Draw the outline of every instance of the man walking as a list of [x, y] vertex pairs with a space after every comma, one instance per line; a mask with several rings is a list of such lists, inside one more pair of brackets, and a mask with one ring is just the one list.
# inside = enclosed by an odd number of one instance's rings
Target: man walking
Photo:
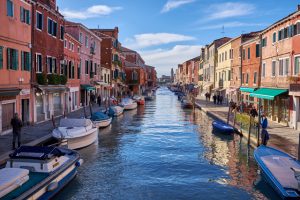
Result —
[[22, 122], [19, 117], [18, 114], [19, 113], [15, 113], [13, 118], [11, 120], [11, 124], [13, 128], [13, 148], [14, 150], [16, 146], [15, 145], [17, 139], [18, 145], [19, 148], [21, 144], [21, 132]]
[[262, 116], [261, 123], [262, 130], [261, 133], [261, 137], [262, 143], [263, 145], [267, 145], [269, 138], [269, 134], [267, 130], [266, 130], [268, 126], [268, 122], [266, 117], [264, 113]]

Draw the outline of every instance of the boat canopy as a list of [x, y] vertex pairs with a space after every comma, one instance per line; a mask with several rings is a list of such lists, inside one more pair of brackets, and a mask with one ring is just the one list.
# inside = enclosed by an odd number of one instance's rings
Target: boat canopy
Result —
[[289, 91], [286, 89], [279, 89], [265, 88], [261, 88], [257, 90], [250, 94], [250, 97], [254, 97], [262, 99], [273, 100], [274, 100], [275, 97], [282, 94], [286, 93]]
[[92, 114], [91, 119], [92, 121], [105, 120], [109, 119], [109, 116], [102, 112], [96, 112]]

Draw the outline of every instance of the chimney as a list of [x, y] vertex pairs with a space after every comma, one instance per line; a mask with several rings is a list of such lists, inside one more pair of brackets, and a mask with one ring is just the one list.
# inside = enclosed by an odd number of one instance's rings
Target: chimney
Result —
[[298, 3], [297, 8], [297, 10], [300, 11], [300, 5]]

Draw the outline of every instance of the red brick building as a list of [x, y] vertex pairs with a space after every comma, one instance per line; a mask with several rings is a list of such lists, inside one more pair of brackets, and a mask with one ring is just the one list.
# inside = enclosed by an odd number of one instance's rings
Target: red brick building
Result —
[[31, 72], [31, 26], [32, 22], [31, 17], [32, 9], [31, 2], [26, 0], [20, 1], [6, 0], [8, 1], [0, 1], [0, 74], [1, 72], [0, 81], [0, 134], [11, 130], [10, 121], [15, 112], [19, 113], [21, 119], [25, 122], [33, 122], [33, 98], [31, 94], [30, 78]]
[[64, 113], [65, 109], [64, 105], [65, 97], [65, 93], [68, 89], [65, 85], [65, 77], [60, 75], [60, 68], [63, 63], [64, 55], [64, 17], [60, 14], [56, 5], [56, 0], [34, 0], [32, 7], [32, 48], [33, 60], [32, 81], [34, 88], [34, 121], [42, 121], [51, 118], [52, 115], [56, 116]]
[[67, 99], [66, 104], [67, 112], [73, 111], [79, 108], [80, 106], [80, 88], [81, 66], [81, 62], [80, 55], [81, 43], [69, 34], [67, 33], [65, 34], [64, 43], [64, 67], [61, 68], [61, 72], [60, 73], [65, 75], [68, 79], [67, 83], [68, 91], [66, 98]]

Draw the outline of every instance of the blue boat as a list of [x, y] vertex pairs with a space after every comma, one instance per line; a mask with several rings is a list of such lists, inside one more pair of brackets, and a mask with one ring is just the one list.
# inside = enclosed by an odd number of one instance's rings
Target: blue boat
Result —
[[[262, 171], [262, 174], [264, 178], [273, 188], [280, 196], [283, 199], [300, 199], [300, 179], [299, 181], [300, 175], [300, 162], [290, 155], [276, 149], [262, 145], [262, 146], [258, 147], [254, 152], [254, 157], [260, 167]], [[298, 177], [298, 180], [295, 178]]]
[[227, 124], [220, 121], [213, 121], [212, 124], [214, 130], [221, 133], [226, 134], [230, 134], [234, 133], [234, 128], [231, 126]]
[[96, 112], [92, 114], [91, 119], [96, 126], [98, 128], [102, 128], [106, 127], [110, 125], [112, 121], [112, 118], [106, 114], [102, 112]]

